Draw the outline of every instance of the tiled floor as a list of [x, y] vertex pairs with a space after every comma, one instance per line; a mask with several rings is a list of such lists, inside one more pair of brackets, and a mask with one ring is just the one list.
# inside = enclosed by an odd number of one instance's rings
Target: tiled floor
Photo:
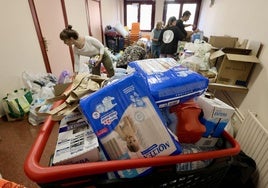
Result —
[[[2, 119], [0, 119], [0, 172], [3, 178], [23, 185], [28, 188], [38, 188], [39, 186], [34, 182], [29, 179], [24, 172], [24, 163], [29, 151], [35, 140], [36, 136], [37, 136], [42, 125], [34, 126], [28, 123], [27, 117], [23, 121], [10, 122], [5, 121]], [[40, 164], [44, 165], [48, 165], [50, 157], [54, 152], [58, 131], [58, 124], [55, 124], [54, 129], [51, 134], [48, 141], [45, 149], [40, 161]]]

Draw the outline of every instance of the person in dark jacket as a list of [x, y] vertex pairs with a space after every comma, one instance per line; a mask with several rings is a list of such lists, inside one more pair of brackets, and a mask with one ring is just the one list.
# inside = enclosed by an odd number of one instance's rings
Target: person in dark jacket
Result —
[[[191, 15], [191, 12], [187, 10], [188, 11], [185, 11], [180, 19], [178, 19], [176, 25], [181, 31], [185, 36], [185, 38], [183, 40], [189, 41], [193, 33], [195, 33], [199, 31], [194, 24], [184, 24], [185, 21], [186, 23], [189, 19]], [[186, 31], [185, 27], [189, 27], [192, 26], [192, 31]]]
[[177, 53], [178, 43], [180, 41], [184, 39], [185, 38], [185, 34], [184, 34], [180, 31], [176, 25], [176, 17], [172, 16], [173, 17], [170, 17], [167, 24], [163, 30], [161, 32], [159, 37], [159, 41], [161, 42], [160, 58], [166, 57], [170, 57], [174, 58], [175, 54]]

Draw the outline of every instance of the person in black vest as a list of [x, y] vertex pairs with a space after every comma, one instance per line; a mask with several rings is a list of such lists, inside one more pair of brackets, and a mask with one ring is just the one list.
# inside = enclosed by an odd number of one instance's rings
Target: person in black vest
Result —
[[170, 57], [174, 58], [177, 52], [178, 44], [178, 42], [184, 39], [185, 37], [185, 36], [176, 26], [176, 21], [177, 21], [176, 17], [172, 16], [173, 17], [170, 17], [167, 24], [163, 30], [161, 32], [159, 38], [160, 43], [161, 41], [160, 52], [160, 58], [166, 57]]

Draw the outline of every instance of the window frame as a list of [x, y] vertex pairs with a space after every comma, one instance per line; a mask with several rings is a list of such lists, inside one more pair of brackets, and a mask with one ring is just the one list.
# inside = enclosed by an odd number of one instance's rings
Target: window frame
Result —
[[196, 4], [196, 8], [194, 20], [193, 24], [197, 25], [198, 24], [199, 16], [202, 0], [175, 0], [169, 1], [171, 0], [165, 0], [164, 4], [163, 15], [163, 19], [164, 23], [166, 23], [168, 19], [167, 17], [166, 19], [167, 5], [170, 4], [181, 4], [179, 14], [176, 18], [178, 19], [182, 17], [183, 11], [183, 5], [186, 4]]
[[134, 3], [139, 5], [138, 12], [138, 22], [140, 22], [140, 9], [141, 5], [152, 5], [152, 9], [151, 22], [151, 26], [150, 30], [142, 30], [141, 28], [141, 31], [145, 32], [149, 32], [154, 28], [155, 22], [154, 24], [155, 20], [155, 0], [134, 0], [136, 1], [130, 0], [124, 0], [124, 22], [126, 26], [127, 24], [127, 5], [133, 4]]

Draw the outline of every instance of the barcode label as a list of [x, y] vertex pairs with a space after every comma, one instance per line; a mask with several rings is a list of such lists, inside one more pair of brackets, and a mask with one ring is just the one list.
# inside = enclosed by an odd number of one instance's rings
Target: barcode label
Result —
[[84, 144], [84, 134], [82, 133], [83, 134], [79, 134], [75, 136], [75, 138], [71, 140], [70, 146], [70, 150], [71, 154], [76, 153], [83, 150]]

